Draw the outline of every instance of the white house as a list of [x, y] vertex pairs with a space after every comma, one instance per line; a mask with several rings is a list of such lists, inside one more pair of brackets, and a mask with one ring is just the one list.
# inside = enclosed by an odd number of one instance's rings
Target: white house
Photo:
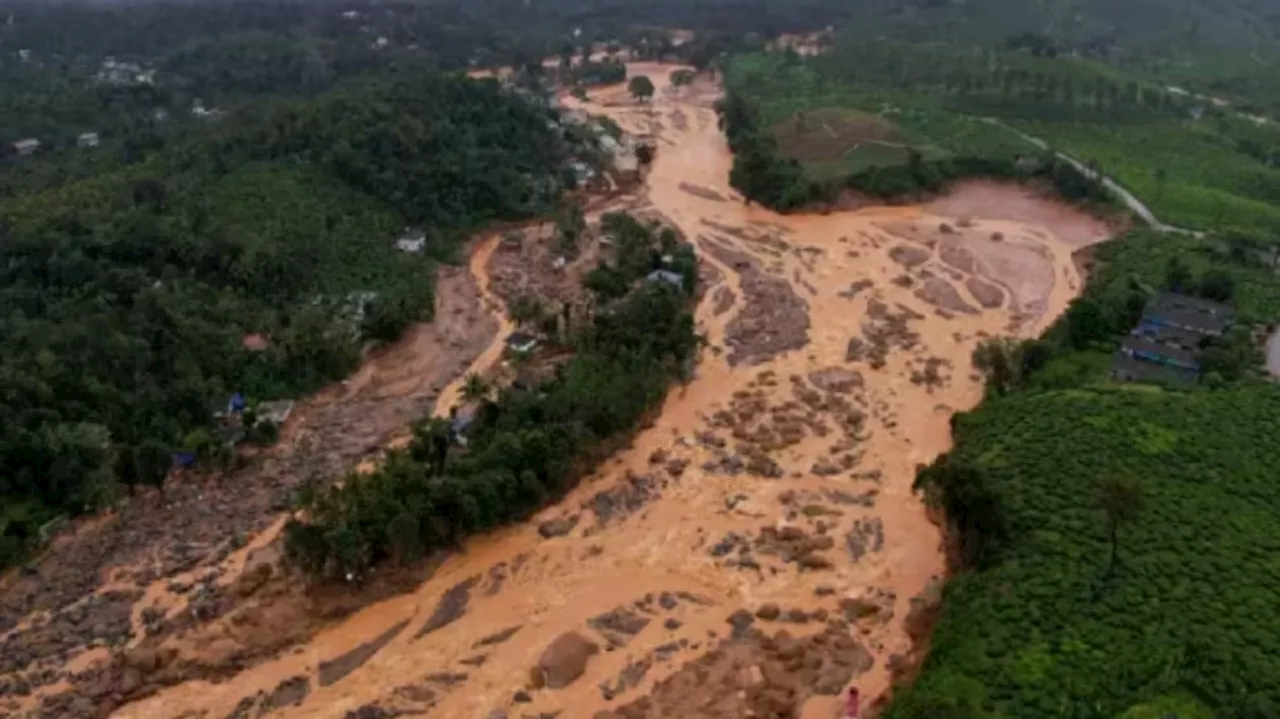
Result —
[[425, 249], [426, 241], [425, 233], [422, 229], [406, 228], [404, 232], [396, 241], [396, 247], [402, 251], [415, 254], [420, 253]]
[[108, 57], [103, 62], [96, 76], [98, 81], [108, 84], [121, 86], [136, 85], [154, 85], [155, 69], [145, 69], [137, 63], [116, 61], [113, 57]]
[[524, 332], [518, 331], [507, 337], [507, 345], [510, 350], [519, 354], [526, 354], [534, 350], [538, 344], [538, 338], [531, 334]]
[[84, 148], [98, 147], [100, 143], [100, 138], [98, 133], [94, 132], [85, 132], [77, 136], [77, 146]]
[[14, 142], [12, 146], [14, 150], [18, 155], [23, 157], [32, 155], [39, 149], [41, 145], [40, 141], [34, 138], [30, 138]]

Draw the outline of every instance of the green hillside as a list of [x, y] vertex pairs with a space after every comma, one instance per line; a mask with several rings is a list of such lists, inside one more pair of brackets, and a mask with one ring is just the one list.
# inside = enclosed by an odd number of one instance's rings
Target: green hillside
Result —
[[[236, 390], [259, 400], [298, 395], [349, 373], [366, 342], [394, 339], [408, 323], [431, 317], [433, 261], [450, 256], [462, 238], [486, 221], [524, 217], [547, 207], [559, 193], [558, 170], [564, 150], [541, 110], [487, 82], [423, 75], [336, 91], [314, 100], [266, 105], [172, 139], [130, 163], [117, 158], [83, 180], [30, 174], [33, 189], [0, 202], [0, 326], [6, 339], [1, 355], [0, 504], [5, 506], [0, 565], [11, 561], [35, 539], [37, 525], [60, 513], [76, 513], [114, 499], [126, 485], [161, 482], [170, 465], [170, 452], [185, 449], [205, 455], [218, 449], [207, 438], [213, 412]], [[403, 253], [393, 246], [398, 232], [410, 224], [427, 228], [427, 247], [422, 256]], [[252, 352], [241, 345], [250, 332], [270, 338], [270, 348]]]
[[[1158, 84], [1099, 61], [1067, 57], [1039, 57], [1022, 52], [884, 41], [856, 42], [845, 39], [819, 58], [802, 58], [779, 53], [734, 56], [725, 74], [728, 92], [751, 111], [760, 125], [771, 128], [782, 156], [800, 161], [810, 181], [848, 180], [849, 186], [868, 190], [867, 169], [890, 169], [906, 163], [913, 149], [925, 160], [976, 157], [990, 160], [1040, 155], [1042, 151], [1013, 130], [1025, 132], [1118, 179], [1167, 223], [1195, 229], [1234, 228], [1272, 238], [1280, 229], [1280, 210], [1272, 203], [1280, 188], [1280, 124], [1258, 124], [1202, 101], [1170, 93]], [[861, 131], [873, 121], [890, 134], [890, 143]], [[861, 123], [827, 122], [823, 118], [860, 112]], [[893, 182], [893, 189], [909, 189], [913, 183]], [[814, 152], [814, 145], [827, 149], [825, 159]]]
[[1038, 34], [1058, 45], [1064, 51], [1088, 51], [1121, 55], [1156, 54], [1167, 56], [1188, 56], [1217, 51], [1238, 52], [1253, 49], [1274, 50], [1280, 34], [1280, 9], [1263, 0], [1233, 0], [1213, 4], [1189, 0], [971, 0], [869, 0], [858, 7], [866, 20], [850, 23], [847, 32], [857, 38], [892, 37], [907, 40], [989, 45], [1012, 40], [1026, 34]]
[[[1012, 532], [994, 568], [965, 574], [950, 583], [923, 677], [897, 701], [890, 717], [1117, 717], [1132, 706], [1183, 693], [1198, 697], [1219, 717], [1270, 717], [1280, 710], [1280, 617], [1274, 611], [1280, 592], [1275, 556], [1280, 547], [1280, 487], [1274, 481], [1275, 458], [1280, 455], [1280, 390], [1268, 384], [1217, 391], [1170, 392], [1144, 387], [1097, 388], [1017, 395], [991, 403], [956, 421], [958, 447], [948, 461], [974, 468], [987, 481]], [[1145, 501], [1137, 518], [1121, 526], [1117, 570], [1108, 578], [1109, 545], [1106, 514], [1099, 504], [1100, 483], [1119, 476], [1139, 482]]]

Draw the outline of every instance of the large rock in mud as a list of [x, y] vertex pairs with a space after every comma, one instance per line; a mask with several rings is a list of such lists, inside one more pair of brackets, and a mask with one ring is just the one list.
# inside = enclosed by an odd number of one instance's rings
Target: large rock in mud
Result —
[[892, 260], [908, 268], [914, 268], [925, 263], [931, 258], [932, 254], [930, 251], [922, 248], [903, 245], [899, 245], [890, 250], [889, 255]]
[[555, 519], [544, 522], [538, 528], [539, 533], [542, 537], [547, 539], [564, 536], [571, 532], [577, 525], [580, 517], [577, 513], [569, 516]]
[[914, 293], [916, 297], [934, 306], [950, 312], [973, 315], [979, 312], [966, 303], [954, 287], [948, 281], [935, 277], [926, 281], [925, 285]]
[[965, 282], [966, 286], [970, 293], [984, 308], [991, 309], [1000, 307], [1004, 301], [1004, 293], [1000, 288], [991, 283], [977, 277], [970, 277]]
[[591, 657], [598, 653], [599, 649], [598, 645], [576, 632], [569, 632], [560, 636], [548, 646], [539, 659], [536, 671], [541, 675], [545, 686], [552, 689], [563, 688], [578, 679], [585, 671], [586, 666]]

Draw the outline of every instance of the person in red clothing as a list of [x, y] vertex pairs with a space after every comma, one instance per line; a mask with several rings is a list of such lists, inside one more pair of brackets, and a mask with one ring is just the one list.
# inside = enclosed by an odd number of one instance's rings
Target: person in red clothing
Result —
[[860, 693], [856, 686], [850, 687], [846, 695], [844, 715], [844, 719], [858, 719], [860, 708]]

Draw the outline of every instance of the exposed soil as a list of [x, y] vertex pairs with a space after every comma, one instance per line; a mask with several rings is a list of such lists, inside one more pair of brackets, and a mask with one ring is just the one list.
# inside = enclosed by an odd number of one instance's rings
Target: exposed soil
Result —
[[786, 279], [771, 275], [762, 269], [762, 263], [749, 253], [735, 250], [718, 240], [699, 236], [697, 243], [699, 250], [726, 266], [738, 276], [740, 289], [743, 295], [741, 308], [727, 326], [725, 343], [730, 347], [729, 364], [758, 364], [772, 359], [783, 353], [804, 347], [808, 341], [809, 317], [807, 304]]
[[[1027, 224], [1002, 218], [1010, 198], [999, 189], [963, 190], [963, 212], [907, 207], [785, 216], [687, 191], [692, 185], [728, 198], [729, 156], [712, 108], [719, 89], [705, 78], [677, 91], [668, 85], [671, 66], [636, 64], [660, 86], [652, 103], [636, 104], [622, 86], [594, 90], [589, 111], [608, 114], [630, 133], [656, 133], [660, 149], [636, 208], [663, 216], [696, 243], [716, 288], [706, 291], [695, 318], [708, 343], [691, 381], [671, 391], [659, 415], [579, 486], [526, 523], [471, 540], [461, 552], [377, 587], [300, 604], [297, 580], [255, 567], [270, 560], [273, 533], [244, 530], [248, 546], [227, 555], [227, 568], [209, 582], [196, 573], [230, 535], [213, 532], [171, 561], [191, 563], [172, 594], [191, 604], [164, 647], [117, 653], [92, 679], [48, 705], [47, 716], [95, 716], [102, 707], [145, 696], [116, 710], [120, 717], [385, 717], [401, 712], [443, 717], [542, 716], [835, 717], [840, 693], [852, 681], [869, 697], [886, 692], [927, 630], [945, 563], [937, 530], [910, 489], [915, 468], [950, 447], [949, 413], [973, 406], [983, 395], [969, 362], [978, 339], [1008, 331], [1032, 336], [1062, 311], [1081, 285], [1071, 259], [1085, 221], [1045, 209]], [[332, 472], [348, 468], [396, 429], [379, 414], [421, 385], [417, 413], [428, 411], [432, 386], [465, 370], [493, 368], [503, 345], [492, 340], [504, 312], [477, 299], [506, 260], [494, 237], [473, 255], [469, 354], [440, 356], [401, 375], [385, 364], [320, 398], [357, 408], [315, 425], [322, 402], [303, 413], [307, 428], [325, 427], [339, 446], [338, 418], [346, 416], [365, 445]], [[971, 313], [935, 308], [914, 293], [943, 282]], [[339, 448], [326, 453], [315, 428], [316, 470], [340, 462]], [[116, 597], [114, 603], [172, 602], [167, 581], [140, 602]], [[159, 521], [153, 533], [131, 537], [146, 547], [160, 547], [167, 535]], [[440, 391], [436, 411], [455, 402], [457, 381]], [[278, 458], [279, 486], [298, 481]], [[898, 246], [912, 249], [910, 267], [891, 254]], [[132, 632], [147, 624], [140, 610], [129, 617]], [[976, 286], [1003, 295], [997, 307]], [[279, 653], [269, 660], [254, 652], [266, 645]], [[388, 587], [408, 585], [412, 591], [391, 597]]]
[[965, 280], [965, 287], [983, 308], [992, 309], [1000, 307], [1004, 300], [1004, 293], [1000, 288], [978, 277], [970, 277]]
[[1042, 228], [1051, 233], [1055, 239], [1075, 249], [1098, 243], [1115, 234], [1115, 228], [1064, 203], [1047, 198], [1026, 187], [987, 180], [968, 180], [953, 184], [946, 194], [927, 203], [922, 209], [929, 214], [962, 218], [982, 218], [986, 220], [998, 220]]
[[965, 302], [953, 285], [944, 279], [933, 277], [926, 280], [923, 286], [915, 291], [915, 296], [925, 302], [946, 311], [967, 314], [977, 314], [976, 310]]
[[[277, 446], [251, 457], [251, 466], [229, 475], [184, 474], [171, 479], [163, 494], [141, 493], [122, 509], [109, 516], [86, 520], [60, 538], [27, 570], [7, 576], [0, 598], [0, 626], [18, 626], [0, 641], [4, 658], [0, 664], [0, 695], [23, 695], [23, 686], [92, 684], [97, 675], [81, 667], [82, 679], [63, 670], [63, 663], [93, 647], [139, 645], [149, 636], [152, 644], [195, 623], [223, 615], [234, 602], [230, 591], [249, 554], [248, 538], [257, 535], [256, 545], [272, 539], [297, 484], [312, 477], [335, 478], [350, 470], [361, 458], [378, 451], [410, 422], [430, 412], [439, 393], [492, 340], [498, 325], [482, 306], [474, 275], [462, 268], [442, 268], [438, 274], [434, 323], [411, 327], [401, 341], [372, 353], [352, 378], [299, 403]], [[235, 670], [306, 637], [319, 625], [312, 602], [296, 595], [288, 604], [273, 600], [268, 615], [277, 622], [269, 642], [249, 638], [242, 647], [168, 676], [169, 680]], [[63, 715], [59, 704], [50, 715]], [[241, 619], [242, 628], [257, 624]]]

